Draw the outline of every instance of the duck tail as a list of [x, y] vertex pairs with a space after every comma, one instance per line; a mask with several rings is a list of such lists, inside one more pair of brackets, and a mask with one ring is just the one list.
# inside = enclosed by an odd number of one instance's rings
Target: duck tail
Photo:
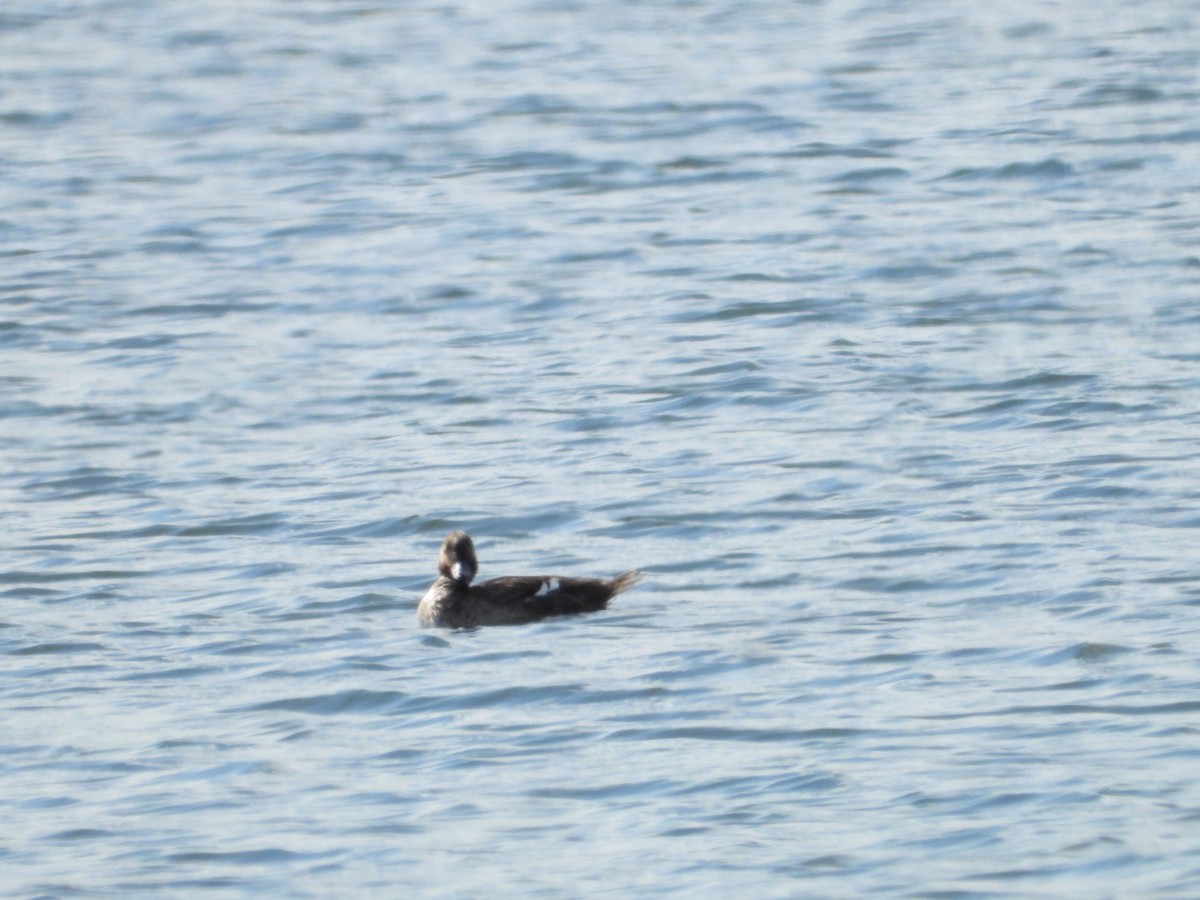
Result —
[[635, 570], [631, 570], [619, 574], [610, 581], [609, 585], [614, 596], [623, 592], [633, 587], [643, 579], [645, 573]]

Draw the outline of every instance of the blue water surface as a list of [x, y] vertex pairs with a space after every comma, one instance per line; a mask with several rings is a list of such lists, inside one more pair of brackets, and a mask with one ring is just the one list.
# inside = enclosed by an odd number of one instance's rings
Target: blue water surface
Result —
[[[12, 897], [757, 896], [1190, 896], [1200, 891], [1200, 373], [1200, 5], [1189, 2], [1079, 4], [741, 0], [628, 3], [324, 0], [6, 2], [0, 18], [0, 890]], [[602, 614], [471, 632], [420, 631], [414, 618], [443, 534], [458, 527], [476, 536], [482, 574], [648, 575]]]

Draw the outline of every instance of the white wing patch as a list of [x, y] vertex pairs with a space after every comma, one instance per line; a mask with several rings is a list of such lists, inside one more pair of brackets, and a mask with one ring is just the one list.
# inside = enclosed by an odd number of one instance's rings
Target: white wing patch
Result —
[[542, 584], [534, 596], [537, 597], [541, 597], [558, 589], [559, 587], [559, 580], [556, 578], [547, 578]]

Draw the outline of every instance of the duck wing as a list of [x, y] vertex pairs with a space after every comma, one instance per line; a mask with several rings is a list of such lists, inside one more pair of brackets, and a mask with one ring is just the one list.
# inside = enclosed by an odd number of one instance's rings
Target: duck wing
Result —
[[552, 616], [582, 613], [603, 609], [614, 594], [632, 585], [635, 580], [630, 572], [611, 580], [560, 577], [556, 576], [508, 576], [488, 580], [472, 587], [471, 593], [488, 607], [488, 618], [495, 624], [528, 622]]

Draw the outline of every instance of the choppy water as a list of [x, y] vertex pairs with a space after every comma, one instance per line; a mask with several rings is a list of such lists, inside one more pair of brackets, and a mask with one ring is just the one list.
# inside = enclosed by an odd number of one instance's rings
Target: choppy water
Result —
[[[1200, 7], [1196, 3], [696, 2], [653, 3], [39, 2], [8, 0], [0, 15], [0, 884], [8, 896], [798, 896], [1184, 896], [1200, 891], [1200, 507], [1200, 301]], [[547, 571], [596, 576], [641, 566], [648, 581], [598, 616], [469, 633], [419, 632], [413, 616], [442, 535], [453, 526], [476, 535], [485, 576]]]

